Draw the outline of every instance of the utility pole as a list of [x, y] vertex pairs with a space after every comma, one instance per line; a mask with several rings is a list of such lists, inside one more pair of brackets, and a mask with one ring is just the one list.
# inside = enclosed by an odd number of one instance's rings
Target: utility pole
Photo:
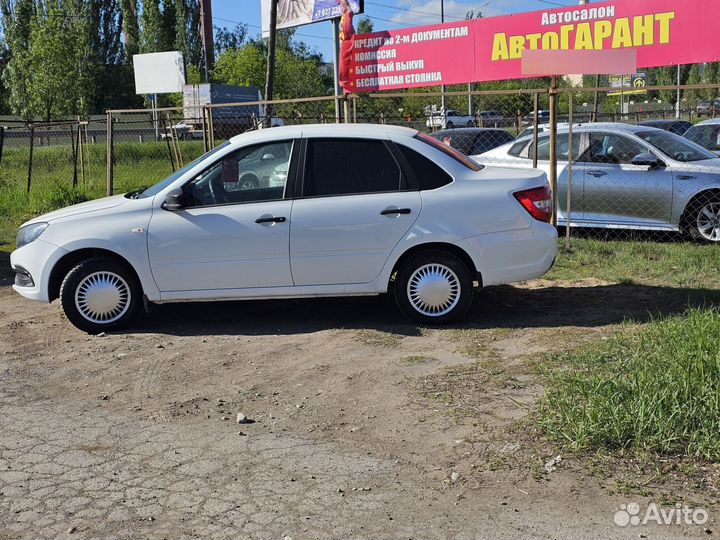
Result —
[[212, 13], [211, 0], [200, 0], [200, 12], [201, 34], [203, 52], [204, 70], [205, 82], [210, 82], [210, 73], [214, 66], [214, 41], [212, 19]]
[[677, 83], [676, 106], [676, 119], [679, 119], [681, 114], [681, 92], [680, 88], [681, 80], [681, 67], [678, 63], [677, 70]]
[[[266, 79], [265, 98], [267, 102], [273, 101], [275, 68], [275, 54], [277, 31], [277, 0], [270, 0], [270, 22], [268, 42], [267, 74]], [[273, 106], [268, 103], [265, 108], [265, 118], [264, 122], [267, 127], [272, 126]]]
[[[441, 109], [443, 112], [443, 120], [446, 120], [445, 111], [445, 87], [444, 83], [441, 87]], [[445, 23], [444, 10], [444, 0], [441, 0], [440, 4], [441, 8], [441, 23]]]

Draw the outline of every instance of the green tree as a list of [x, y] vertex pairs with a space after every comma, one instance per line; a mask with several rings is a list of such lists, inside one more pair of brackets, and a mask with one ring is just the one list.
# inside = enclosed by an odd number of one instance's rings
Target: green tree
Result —
[[374, 29], [374, 25], [372, 21], [369, 17], [363, 17], [359, 19], [357, 27], [357, 33], [362, 34], [373, 33]]
[[140, 52], [140, 30], [138, 16], [138, 5], [137, 0], [120, 0], [121, 4], [122, 27], [125, 43], [125, 51], [126, 61], [132, 61], [132, 56]]
[[142, 6], [142, 12], [140, 18], [140, 53], [146, 53], [159, 52], [165, 50], [164, 20], [160, 5], [160, 0], [144, 0]]
[[[698, 100], [703, 96], [704, 92], [700, 90], [693, 90], [689, 89], [684, 92], [684, 97], [686, 101], [684, 104], [685, 107], [696, 107]], [[697, 64], [693, 64], [689, 70], [686, 84], [691, 85], [695, 85], [702, 84], [702, 78], [700, 72], [700, 66]]]
[[238, 24], [231, 30], [224, 28], [216, 28], [214, 39], [216, 57], [220, 57], [225, 52], [232, 49], [236, 49], [242, 46], [247, 38], [248, 34], [248, 27], [244, 24]]
[[0, 12], [2, 16], [2, 27], [4, 39], [4, 53], [5, 65], [2, 76], [4, 85], [7, 90], [7, 105], [12, 112], [26, 119], [32, 118], [29, 89], [31, 74], [28, 68], [30, 41], [33, 22], [36, 16], [35, 0], [0, 0]]

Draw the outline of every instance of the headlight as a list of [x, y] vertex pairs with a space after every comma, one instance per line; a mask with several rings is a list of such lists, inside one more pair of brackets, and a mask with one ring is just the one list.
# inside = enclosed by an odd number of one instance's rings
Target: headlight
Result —
[[36, 240], [44, 231], [48, 227], [49, 223], [35, 223], [20, 228], [18, 231], [16, 241], [16, 248], [19, 248]]

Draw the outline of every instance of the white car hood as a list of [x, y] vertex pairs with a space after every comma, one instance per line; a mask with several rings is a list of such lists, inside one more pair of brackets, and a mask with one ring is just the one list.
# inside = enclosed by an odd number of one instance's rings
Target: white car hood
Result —
[[118, 206], [128, 201], [123, 195], [116, 195], [74, 205], [44, 214], [33, 219], [23, 225], [39, 222], [50, 222], [59, 219], [86, 213], [99, 211]]

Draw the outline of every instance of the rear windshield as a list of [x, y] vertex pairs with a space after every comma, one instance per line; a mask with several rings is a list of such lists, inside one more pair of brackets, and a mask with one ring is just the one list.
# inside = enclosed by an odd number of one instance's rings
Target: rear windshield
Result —
[[441, 151], [466, 167], [474, 171], [480, 171], [483, 167], [477, 163], [449, 145], [439, 141], [423, 133], [418, 133], [415, 138]]

